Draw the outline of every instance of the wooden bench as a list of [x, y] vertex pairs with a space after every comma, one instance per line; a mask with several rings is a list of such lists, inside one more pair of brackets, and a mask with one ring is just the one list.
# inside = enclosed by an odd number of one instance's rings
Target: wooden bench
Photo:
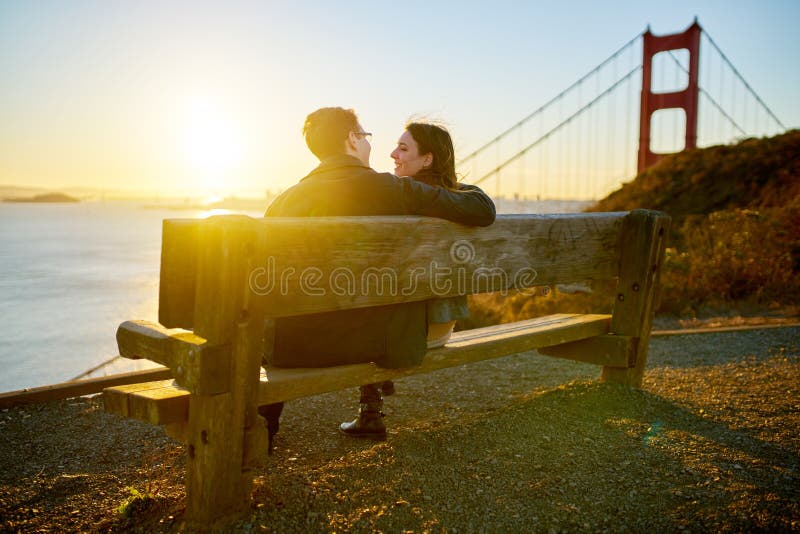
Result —
[[[644, 369], [669, 216], [644, 209], [625, 213], [499, 216], [490, 228], [471, 228], [436, 219], [417, 217], [272, 218], [254, 219], [242, 216], [223, 216], [200, 220], [164, 220], [158, 322], [132, 321], [123, 323], [116, 334], [122, 356], [149, 359], [169, 367], [175, 379], [120, 386], [104, 390], [105, 408], [110, 412], [165, 426], [169, 434], [187, 444], [186, 520], [204, 524], [240, 514], [249, 506], [253, 472], [266, 461], [267, 439], [265, 427], [256, 410], [259, 406], [536, 349], [541, 353], [602, 365], [602, 379], [640, 386]], [[489, 291], [525, 291], [537, 286], [616, 278], [613, 314], [561, 314], [455, 333], [445, 347], [428, 351], [421, 367], [385, 370], [372, 363], [313, 369], [260, 368], [262, 357], [274, 348], [275, 318]]]

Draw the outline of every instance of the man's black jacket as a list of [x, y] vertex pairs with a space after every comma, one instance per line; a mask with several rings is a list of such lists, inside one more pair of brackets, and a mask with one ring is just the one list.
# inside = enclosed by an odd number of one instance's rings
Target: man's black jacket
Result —
[[[351, 216], [416, 215], [437, 217], [472, 226], [488, 226], [495, 220], [495, 208], [491, 199], [477, 187], [460, 184], [458, 192], [431, 186], [407, 177], [398, 177], [389, 173], [379, 173], [366, 166], [356, 157], [340, 155], [325, 160], [297, 184], [280, 195], [268, 208], [265, 216]], [[422, 302], [331, 312], [277, 320], [273, 365], [287, 367], [321, 367], [373, 361], [384, 367], [405, 367], [419, 365], [426, 351], [426, 304]]]

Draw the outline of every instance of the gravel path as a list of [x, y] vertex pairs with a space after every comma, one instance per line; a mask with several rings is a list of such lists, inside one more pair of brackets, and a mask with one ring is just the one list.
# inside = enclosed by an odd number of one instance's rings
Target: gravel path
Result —
[[[397, 532], [754, 531], [800, 531], [800, 327], [652, 338], [644, 389], [634, 390], [598, 383], [598, 367], [528, 353], [397, 381], [397, 393], [386, 402], [389, 439], [382, 443], [349, 439], [335, 432], [336, 425], [356, 412], [357, 391], [349, 390], [288, 403], [271, 465], [257, 477], [252, 515], [229, 530], [263, 532]], [[158, 428], [104, 414], [96, 399], [73, 400], [0, 411], [0, 531], [173, 531], [180, 528], [183, 498], [183, 449]], [[143, 506], [131, 506], [128, 518], [117, 512], [132, 487], [156, 496]]]

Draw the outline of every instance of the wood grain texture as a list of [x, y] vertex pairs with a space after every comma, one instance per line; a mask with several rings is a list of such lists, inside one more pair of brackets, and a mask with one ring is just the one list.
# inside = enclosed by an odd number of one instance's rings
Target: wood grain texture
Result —
[[209, 345], [206, 340], [189, 331], [181, 329], [168, 329], [159, 324], [146, 321], [126, 321], [119, 326], [117, 332], [117, 344], [122, 356], [133, 359], [147, 359], [168, 367], [179, 384], [193, 392], [204, 394], [211, 394], [227, 391], [230, 386], [230, 360], [221, 355], [225, 353], [226, 347]]
[[634, 363], [627, 367], [603, 366], [602, 379], [637, 387], [641, 386], [646, 364], [650, 333], [659, 289], [659, 280], [670, 222], [670, 217], [661, 212], [649, 210], [633, 210], [626, 217], [620, 239], [622, 254], [620, 260], [619, 277], [611, 326], [612, 333], [635, 338]]
[[[228, 367], [229, 373], [224, 394], [191, 394], [190, 401], [187, 447], [188, 451], [186, 484], [187, 496], [186, 520], [195, 527], [207, 527], [210, 523], [242, 515], [249, 508], [251, 487], [249, 473], [243, 473], [244, 457], [244, 442], [248, 413], [255, 413], [255, 406], [248, 407], [248, 399], [253, 397], [258, 381], [258, 365], [263, 336], [263, 313], [251, 314], [247, 277], [256, 249], [253, 219], [242, 216], [206, 219], [200, 226], [195, 301], [194, 332], [218, 350], [213, 357], [220, 367]], [[209, 373], [203, 373], [200, 378], [205, 380]], [[255, 344], [260, 351], [255, 354]]]
[[401, 369], [385, 369], [371, 363], [323, 368], [304, 369], [276, 368], [267, 370], [266, 380], [262, 380], [259, 393], [259, 405], [295, 399], [350, 387], [418, 374], [523, 352], [543, 346], [549, 346], [608, 333], [610, 315], [583, 315], [559, 314], [530, 320], [455, 333], [445, 347], [428, 351], [420, 366]]
[[[263, 421], [258, 412], [258, 390], [261, 364], [264, 342], [264, 326], [263, 315], [248, 316], [248, 321], [240, 323], [238, 331], [234, 364], [235, 365], [233, 390], [236, 401], [241, 407], [244, 424], [243, 428], [242, 459], [241, 469], [243, 478], [243, 484], [250, 487], [254, 470], [265, 465], [267, 460], [267, 431]], [[274, 321], [269, 321], [267, 329], [274, 328]]]
[[627, 336], [606, 334], [595, 337], [537, 349], [539, 353], [546, 355], [605, 366], [611, 366], [625, 368], [634, 366], [635, 360], [635, 350], [638, 339]]
[[159, 323], [169, 328], [179, 328], [192, 329], [196, 286], [197, 254], [198, 255], [200, 219], [165, 219], [162, 225], [162, 242], [159, 293]]
[[189, 396], [189, 421], [187, 434], [186, 519], [193, 529], [207, 528], [213, 523], [238, 516], [249, 507], [249, 488], [243, 487], [241, 478], [242, 464], [241, 441], [241, 428], [232, 417], [234, 410], [232, 393], [215, 395], [201, 395], [193, 394]]
[[[489, 228], [471, 228], [435, 218], [399, 216], [395, 217], [279, 218], [254, 219], [243, 216], [218, 216], [192, 223], [185, 220], [165, 221], [162, 251], [162, 278], [159, 321], [166, 326], [194, 327], [195, 307], [234, 306], [233, 301], [207, 292], [197, 300], [209, 277], [220, 279], [236, 273], [197, 272], [200, 256], [212, 257], [221, 251], [210, 246], [212, 235], [234, 239], [248, 232], [256, 232], [261, 256], [247, 276], [252, 293], [265, 297], [265, 314], [274, 317], [394, 303], [404, 301], [482, 292], [523, 290], [538, 285], [549, 285], [615, 277], [618, 270], [618, 236], [625, 213], [591, 213], [552, 215], [501, 215]], [[193, 283], [196, 294], [190, 294]]]
[[223, 345], [230, 344], [234, 338], [238, 319], [243, 309], [243, 304], [248, 292], [248, 262], [246, 257], [255, 253], [256, 241], [255, 226], [260, 220], [240, 215], [211, 217], [203, 220], [200, 225], [198, 245], [195, 296], [195, 309], [193, 319], [193, 332], [213, 345]]
[[[122, 416], [131, 417], [131, 413], [129, 401], [130, 395], [134, 393], [173, 386], [173, 380], [156, 380], [150, 382], [121, 385], [110, 387], [103, 390], [104, 409], [107, 413], [111, 413]], [[142, 419], [147, 422], [156, 423], [156, 422], [148, 419]], [[156, 421], [160, 425], [161, 421]]]
[[484, 292], [525, 290], [535, 286], [615, 277], [618, 271], [618, 236], [624, 215], [620, 213], [595, 214], [499, 216], [494, 224], [485, 228], [470, 228], [439, 219], [415, 217], [272, 218], [255, 221], [266, 254], [250, 277], [251, 290], [265, 299], [265, 314], [274, 317], [293, 315]]
[[265, 314], [276, 317], [357, 307], [382, 305], [405, 301], [483, 292], [524, 290], [534, 286], [612, 278], [618, 273], [618, 238], [625, 213], [590, 213], [556, 215], [500, 215], [490, 227], [474, 228], [431, 217], [319, 217], [255, 219], [239, 215], [218, 216], [203, 220], [168, 220], [164, 222], [159, 313], [159, 322], [168, 327], [194, 328], [195, 308], [216, 308], [226, 315], [225, 307], [236, 308], [235, 301], [207, 288], [236, 285], [241, 274], [230, 269], [238, 263], [235, 256], [256, 246], [263, 253], [246, 277], [251, 292], [266, 298]]
[[[234, 345], [235, 349], [233, 356], [233, 379], [232, 390], [235, 408], [233, 416], [241, 418], [243, 426], [241, 463], [240, 467], [242, 479], [241, 485], [246, 488], [248, 497], [255, 469], [266, 465], [268, 444], [267, 430], [257, 410], [259, 378], [266, 338], [274, 338], [274, 321], [265, 319], [258, 300], [254, 302], [247, 293], [242, 304], [243, 311], [238, 320]], [[254, 248], [245, 258], [247, 269], [251, 268], [255, 252]]]
[[105, 388], [127, 384], [136, 384], [144, 381], [161, 380], [171, 378], [170, 369], [158, 368], [141, 371], [135, 371], [95, 378], [72, 381], [62, 383], [7, 392], [0, 394], [0, 409], [4, 409], [19, 405], [31, 403], [39, 403], [93, 394], [102, 392]]
[[135, 391], [128, 393], [128, 416], [142, 421], [146, 421], [152, 424], [168, 424], [188, 421], [188, 403], [157, 402], [161, 400], [168, 400], [176, 396], [182, 396], [190, 392], [179, 387], [175, 382], [170, 380], [165, 383], [163, 387]]

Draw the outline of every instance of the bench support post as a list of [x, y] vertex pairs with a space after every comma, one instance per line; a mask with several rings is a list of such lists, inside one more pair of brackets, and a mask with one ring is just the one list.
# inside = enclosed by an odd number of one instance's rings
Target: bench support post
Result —
[[239, 225], [223, 225], [208, 219], [201, 228], [200, 239], [204, 241], [198, 263], [194, 321], [196, 333], [206, 339], [210, 345], [230, 348], [220, 352], [219, 357], [228, 359], [231, 371], [230, 386], [226, 392], [212, 395], [191, 394], [187, 442], [187, 496], [186, 521], [190, 524], [205, 526], [240, 515], [249, 509], [253, 467], [263, 464], [266, 452], [266, 431], [257, 414], [257, 396], [264, 330], [263, 313], [251, 307], [247, 279], [256, 254], [254, 234], [248, 233], [245, 220]]
[[602, 380], [637, 387], [641, 387], [647, 357], [651, 327], [658, 299], [659, 278], [665, 249], [665, 244], [670, 218], [665, 214], [649, 210], [633, 210], [626, 217], [620, 237], [620, 261], [619, 276], [610, 330], [612, 334], [634, 337], [634, 348], [631, 365], [627, 367], [603, 366]]

